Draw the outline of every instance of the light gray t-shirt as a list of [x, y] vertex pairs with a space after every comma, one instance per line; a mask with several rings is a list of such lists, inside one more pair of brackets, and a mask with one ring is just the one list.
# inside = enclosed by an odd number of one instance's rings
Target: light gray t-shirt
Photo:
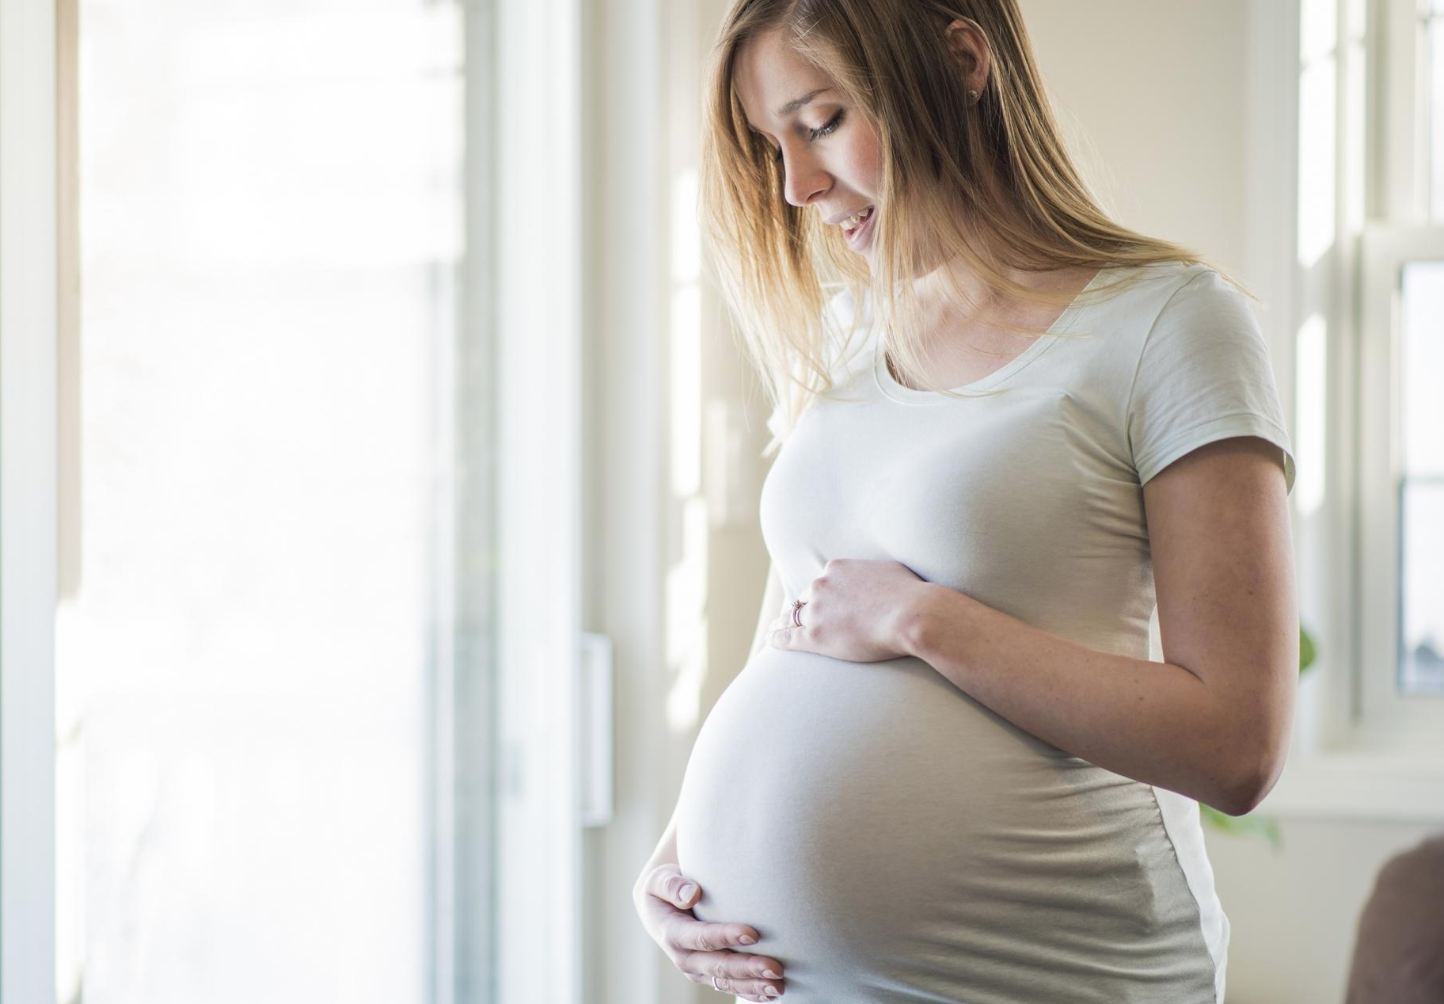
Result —
[[[1229, 926], [1215, 892], [1194, 800], [1093, 766], [1011, 725], [914, 657], [863, 664], [766, 646], [735, 677], [704, 722], [686, 769], [676, 818], [679, 867], [705, 890], [696, 917], [755, 925], [763, 939], [752, 951], [781, 959], [792, 1004], [860, 1002], [1178, 1004], [1222, 1000]], [[1277, 445], [1290, 491], [1294, 464], [1265, 344], [1245, 298], [1204, 265], [1148, 265], [1137, 284], [1098, 303], [1087, 299], [1124, 271], [1104, 269], [1049, 330], [1016, 358], [952, 399], [903, 386], [890, 375], [874, 333], [836, 363], [837, 385], [787, 431], [772, 417], [785, 442], [764, 483], [760, 506], [764, 538], [788, 596], [795, 597], [832, 557], [888, 559], [1034, 626], [1097, 650], [1159, 661], [1148, 632], [1156, 601], [1141, 486], [1170, 463], [1207, 442], [1254, 435]], [[828, 306], [846, 321], [852, 306], [845, 293]]]

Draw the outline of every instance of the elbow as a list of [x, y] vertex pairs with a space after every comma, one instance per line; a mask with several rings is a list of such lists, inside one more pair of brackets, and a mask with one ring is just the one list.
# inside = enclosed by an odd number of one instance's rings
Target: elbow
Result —
[[1242, 816], [1256, 809], [1273, 789], [1282, 772], [1287, 751], [1283, 742], [1271, 744], [1257, 756], [1250, 759], [1246, 766], [1233, 772], [1224, 791], [1213, 807], [1230, 816]]
[[1263, 800], [1268, 791], [1255, 784], [1250, 785], [1238, 785], [1212, 802], [1212, 807], [1229, 816], [1243, 816], [1253, 811]]
[[1242, 816], [1256, 809], [1274, 788], [1283, 771], [1292, 730], [1292, 691], [1277, 701], [1256, 702], [1251, 705], [1253, 712], [1237, 718], [1226, 748], [1234, 751], [1234, 756], [1217, 758], [1228, 765], [1226, 774], [1218, 780], [1217, 800], [1210, 803], [1221, 812], [1233, 816]]

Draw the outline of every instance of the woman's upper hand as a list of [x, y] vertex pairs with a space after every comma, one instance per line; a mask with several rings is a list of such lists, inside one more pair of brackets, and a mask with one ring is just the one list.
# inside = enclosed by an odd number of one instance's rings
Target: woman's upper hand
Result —
[[909, 635], [933, 586], [899, 562], [891, 560], [836, 558], [827, 561], [821, 573], [808, 584], [797, 599], [804, 603], [798, 615], [800, 628], [793, 617], [793, 604], [790, 600], [768, 630], [768, 643], [777, 648], [808, 651], [852, 662], [874, 662], [910, 655]]
[[645, 930], [690, 981], [711, 985], [715, 976], [717, 989], [754, 1001], [770, 1001], [782, 995], [784, 970], [779, 960], [763, 955], [744, 954], [749, 938], [754, 945], [759, 937], [757, 930], [743, 923], [716, 923], [699, 921], [690, 911], [703, 894], [696, 883], [683, 878], [676, 863], [662, 863], [643, 876], [634, 892], [634, 901]]

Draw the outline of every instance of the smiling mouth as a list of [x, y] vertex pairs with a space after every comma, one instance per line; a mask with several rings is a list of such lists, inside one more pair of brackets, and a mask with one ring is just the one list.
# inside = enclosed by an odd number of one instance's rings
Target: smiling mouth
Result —
[[851, 243], [859, 233], [866, 229], [873, 218], [875, 214], [875, 207], [869, 207], [861, 214], [861, 218], [855, 227], [849, 228], [844, 223], [843, 230], [845, 238]]

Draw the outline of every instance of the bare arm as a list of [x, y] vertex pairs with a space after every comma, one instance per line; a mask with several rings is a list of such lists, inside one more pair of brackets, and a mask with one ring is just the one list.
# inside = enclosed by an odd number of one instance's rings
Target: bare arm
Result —
[[1076, 756], [1127, 777], [1176, 791], [1235, 816], [1248, 812], [1264, 798], [1282, 770], [1292, 718], [1298, 667], [1298, 626], [1285, 482], [1277, 448], [1259, 438], [1237, 437], [1204, 446], [1173, 463], [1143, 487], [1153, 561], [1164, 663], [1095, 651], [1036, 628], [951, 590], [929, 585], [905, 630], [904, 649], [924, 660], [976, 700], [1024, 730]]

